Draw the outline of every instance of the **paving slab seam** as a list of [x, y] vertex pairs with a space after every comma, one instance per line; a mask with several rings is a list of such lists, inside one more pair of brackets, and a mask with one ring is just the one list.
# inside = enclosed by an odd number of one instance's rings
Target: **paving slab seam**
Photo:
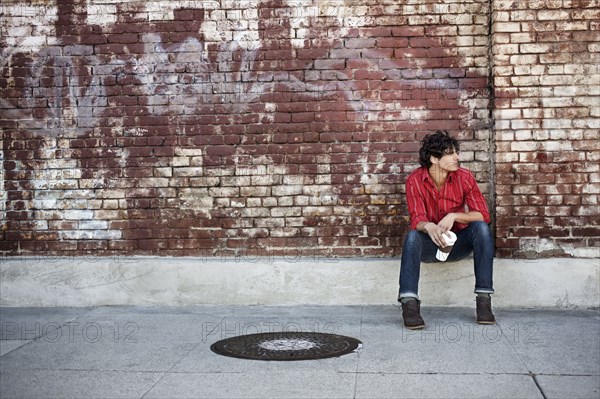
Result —
[[537, 379], [535, 374], [531, 373], [530, 374], [536, 386], [543, 398], [543, 399], [547, 399], [547, 397], [544, 391], [541, 386], [541, 385]]
[[[491, 372], [479, 373], [473, 373], [467, 372], [461, 373], [439, 372], [387, 372], [359, 371], [355, 372], [351, 371], [333, 371], [337, 374], [370, 375], [429, 375], [452, 376], [458, 376], [462, 375], [467, 376], [548, 376], [579, 377], [600, 377], [600, 375], [594, 374], [552, 374], [542, 373], [538, 374], [528, 373], [517, 373], [503, 372], [495, 373]], [[246, 371], [177, 371], [135, 370], [103, 369], [88, 369], [66, 368], [11, 368], [11, 370], [32, 371], [55, 371], [78, 372], [111, 372], [135, 374], [141, 373], [150, 374], [207, 375], [213, 374], [226, 375], [246, 374]]]
[[[513, 376], [530, 376], [532, 373], [522, 373], [500, 372], [496, 373], [492, 372], [484, 372], [480, 373], [466, 372], [455, 373], [449, 372], [387, 372], [365, 371], [354, 372], [346, 371], [337, 371], [338, 374], [351, 374], [374, 375], [436, 375], [457, 376], [461, 375], [470, 376], [500, 376], [504, 375]], [[567, 376], [574, 376], [572, 375], [564, 375]]]
[[193, 352], [196, 348], [202, 344], [203, 343], [199, 342], [190, 349], [187, 353], [180, 357], [180, 359], [175, 362], [167, 371], [163, 372], [163, 375], [144, 393], [140, 398], [140, 399], [144, 399], [160, 382], [164, 380], [164, 379], [182, 360]]
[[224, 374], [228, 375], [241, 374], [245, 374], [245, 371], [168, 371], [146, 370], [133, 370], [111, 369], [88, 369], [66, 368], [11, 368], [11, 370], [32, 371], [57, 371], [80, 372], [106, 372], [129, 373], [163, 374], [179, 374], [183, 375], [188, 374], [192, 375], [201, 374]]
[[562, 373], [533, 373], [534, 375], [539, 376], [548, 376], [577, 377], [600, 377], [600, 374], [588, 374], [574, 373], [570, 374]]
[[[356, 366], [353, 391], [353, 398], [357, 398], [358, 378], [360, 366], [360, 350], [357, 350], [356, 353], [357, 355]], [[364, 316], [364, 306], [361, 306], [361, 317], [359, 326], [359, 339], [362, 343], [363, 330]]]
[[164, 371], [160, 371], [152, 370], [148, 371], [142, 370], [131, 370], [109, 369], [89, 369], [67, 368], [27, 368], [11, 367], [10, 370], [27, 371], [50, 371], [81, 372], [105, 372], [126, 373], [135, 374], [135, 373], [158, 374], [167, 373]]
[[30, 340], [22, 345], [7, 352], [1, 355], [0, 358], [3, 356], [8, 355], [8, 354], [13, 352], [24, 347], [25, 346], [33, 342], [34, 342], [34, 340]]
[[[519, 353], [517, 349], [517, 343], [511, 342], [508, 338], [508, 336], [502, 328], [503, 323], [499, 322], [497, 325], [502, 333], [503, 339], [513, 353], [517, 363], [518, 361], [523, 368], [529, 372], [521, 375], [526, 375], [533, 376], [534, 374], [532, 370], [528, 367], [527, 362], [524, 357], [524, 356]], [[541, 391], [540, 387], [538, 383], [534, 377], [534, 381], [544, 398], [546, 399], [544, 395]]]
[[[87, 311], [81, 314], [76, 317], [66, 321], [61, 324], [55, 329], [48, 331], [44, 334], [40, 335], [40, 336], [30, 340], [24, 340], [28, 342], [26, 342], [22, 345], [11, 350], [1, 355], [0, 356], [1, 357], [13, 352], [33, 343], [34, 344], [40, 341], [55, 331], [67, 326], [71, 323], [75, 322], [79, 319], [88, 315], [96, 308], [94, 307], [90, 308], [86, 307], [81, 307], [81, 309], [87, 309]], [[0, 306], [0, 310], [2, 309]]]

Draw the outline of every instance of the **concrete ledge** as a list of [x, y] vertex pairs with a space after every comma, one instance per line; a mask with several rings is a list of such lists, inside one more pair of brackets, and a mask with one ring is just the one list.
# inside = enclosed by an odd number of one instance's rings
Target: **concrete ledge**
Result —
[[[0, 264], [0, 306], [52, 306], [155, 305], [170, 306], [193, 305], [375, 305], [396, 303], [400, 258], [371, 259], [267, 258], [254, 259], [212, 258], [117, 257], [44, 258], [3, 258]], [[581, 308], [598, 307], [600, 303], [600, 259], [561, 259], [553, 258], [531, 260], [495, 259], [495, 288], [494, 305], [500, 307], [526, 307]], [[421, 298], [429, 306], [472, 306], [474, 281], [472, 259], [454, 263], [423, 264], [420, 291]]]

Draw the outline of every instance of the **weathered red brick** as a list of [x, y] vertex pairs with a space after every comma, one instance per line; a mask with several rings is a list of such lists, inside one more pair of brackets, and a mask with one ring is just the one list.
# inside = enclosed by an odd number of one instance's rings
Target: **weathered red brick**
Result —
[[[391, 16], [393, 7], [367, 7], [367, 15], [375, 25], [346, 29], [342, 38], [329, 36], [336, 20], [317, 13], [299, 33], [305, 38], [292, 43], [282, 8], [267, 4], [259, 6], [261, 46], [249, 60], [247, 50], [226, 48], [199, 35], [205, 11], [196, 9], [174, 10], [173, 20], [150, 20], [132, 4], [118, 5], [117, 21], [109, 26], [85, 25], [86, 18], [67, 3], [61, 4], [56, 30], [62, 44], [41, 49], [39, 57], [16, 52], [0, 77], [1, 95], [16, 107], [3, 111], [0, 126], [23, 129], [5, 132], [5, 188], [8, 197], [6, 233], [36, 231], [43, 243], [21, 249], [51, 251], [193, 255], [202, 252], [232, 256], [268, 247], [283, 255], [302, 255], [302, 242], [286, 236], [320, 237], [318, 253], [363, 256], [398, 256], [406, 228], [402, 181], [415, 168], [419, 141], [427, 131], [447, 128], [464, 141], [465, 165], [473, 170], [485, 191], [496, 187], [496, 225], [501, 236], [507, 218], [519, 232], [548, 225], [547, 219], [562, 223], [565, 231], [587, 226], [597, 204], [598, 170], [594, 169], [595, 127], [587, 96], [566, 85], [576, 81], [584, 88], [591, 63], [588, 14], [575, 9], [578, 21], [519, 21], [537, 16], [537, 11], [507, 9], [508, 21], [493, 21], [491, 41], [486, 36], [487, 28], [477, 24], [481, 8], [472, 7], [460, 24], [430, 7], [427, 16]], [[52, 203], [36, 197], [40, 188], [53, 192], [60, 204], [83, 204], [72, 200], [82, 196], [93, 220], [110, 221], [109, 228], [123, 232], [122, 239], [98, 244], [56, 241], [55, 233], [76, 230], [72, 220], [61, 221], [64, 215], [76, 216], [75, 209], [43, 209], [30, 214], [30, 200], [46, 207]], [[214, 208], [183, 209], [178, 189], [215, 187], [205, 194]], [[234, 233], [255, 239], [247, 245], [226, 249], [226, 237]], [[499, 255], [518, 249], [518, 237], [497, 240]], [[40, 137], [62, 137], [64, 128], [75, 128], [78, 134], [54, 143]], [[494, 56], [494, 85], [488, 80], [488, 51]], [[59, 56], [71, 56], [68, 82]], [[205, 43], [205, 59], [194, 54], [193, 43]], [[47, 60], [42, 74], [31, 71], [37, 59]], [[130, 231], [151, 231], [150, 237], [126, 238]], [[245, 176], [256, 165], [267, 165], [267, 171]], [[538, 51], [551, 42], [560, 55]], [[563, 18], [560, 5], [554, 14], [542, 14], [542, 18]], [[181, 148], [199, 150], [195, 156], [181, 155]], [[510, 85], [534, 82], [542, 84], [515, 89]], [[48, 169], [49, 179], [39, 180], [39, 169]], [[592, 241], [583, 235], [576, 245], [588, 245]], [[496, 165], [488, 165], [488, 155], [495, 152]], [[71, 85], [80, 84], [74, 102]], [[489, 169], [495, 169], [495, 182], [489, 182]], [[526, 79], [548, 73], [555, 78]], [[369, 237], [361, 238], [364, 226], [369, 226]], [[265, 236], [266, 232], [281, 236], [284, 241]], [[572, 239], [556, 235], [556, 244]], [[489, 115], [490, 104], [502, 111]], [[540, 126], [543, 115], [545, 131], [530, 129]], [[170, 64], [157, 62], [159, 52]], [[341, 224], [358, 230], [336, 230]], [[445, 21], [445, 27], [430, 23], [437, 20]], [[556, 131], [566, 126], [578, 131]], [[49, 100], [60, 96], [60, 104]], [[492, 105], [490, 87], [496, 100]]]

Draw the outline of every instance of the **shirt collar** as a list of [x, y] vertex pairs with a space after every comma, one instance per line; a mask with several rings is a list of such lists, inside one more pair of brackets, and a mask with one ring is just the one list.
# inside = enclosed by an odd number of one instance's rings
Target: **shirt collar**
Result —
[[[423, 171], [421, 177], [421, 182], [428, 181], [435, 187], [435, 184], [431, 178], [428, 171], [428, 168], [424, 167], [423, 166]], [[455, 172], [449, 172], [448, 175], [446, 182], [452, 182]]]

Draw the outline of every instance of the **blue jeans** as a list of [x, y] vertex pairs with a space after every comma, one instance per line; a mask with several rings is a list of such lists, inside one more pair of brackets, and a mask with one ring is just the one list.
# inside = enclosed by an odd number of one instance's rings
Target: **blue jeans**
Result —
[[[473, 253], [474, 259], [475, 287], [474, 293], [493, 293], [493, 263], [494, 249], [493, 238], [489, 226], [483, 221], [471, 222], [466, 229], [457, 232], [457, 240], [448, 257], [449, 262], [461, 260]], [[400, 288], [398, 300], [402, 297], [413, 297], [418, 299], [418, 286], [420, 274], [420, 262], [439, 262], [435, 256], [438, 248], [428, 234], [410, 229], [404, 242], [402, 256], [399, 282]]]

